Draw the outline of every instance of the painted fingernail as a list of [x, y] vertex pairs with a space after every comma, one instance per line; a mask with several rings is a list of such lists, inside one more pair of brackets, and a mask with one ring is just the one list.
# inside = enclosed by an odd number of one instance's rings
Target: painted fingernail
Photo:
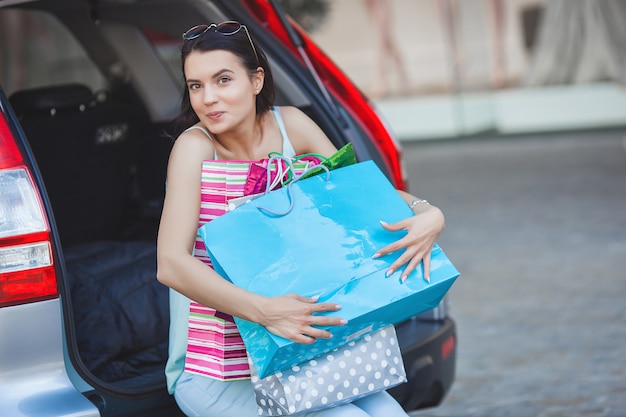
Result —
[[386, 226], [388, 225], [388, 223], [382, 220], [379, 221], [381, 225]]
[[386, 277], [388, 277], [392, 275], [395, 271], [392, 269], [388, 269], [386, 273]]
[[400, 279], [400, 282], [403, 283], [405, 282], [408, 277], [408, 275], [404, 274], [403, 274]]
[[373, 254], [372, 259], [376, 259], [381, 257], [381, 254], [379, 252], [375, 252], [377, 253]]
[[341, 319], [340, 322], [342, 325], [345, 325], [349, 322], [345, 319]]
[[430, 277], [425, 276], [424, 279], [426, 282], [430, 283]]

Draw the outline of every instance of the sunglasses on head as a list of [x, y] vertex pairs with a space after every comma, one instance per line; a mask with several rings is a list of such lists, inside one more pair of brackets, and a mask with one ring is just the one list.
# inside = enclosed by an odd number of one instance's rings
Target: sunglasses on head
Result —
[[189, 29], [185, 32], [182, 35], [183, 40], [192, 40], [197, 38], [210, 30], [214, 30], [216, 32], [227, 36], [237, 34], [243, 27], [258, 63], [259, 61], [256, 49], [253, 43], [246, 26], [236, 21], [226, 21], [216, 24], [215, 23], [208, 25], [197, 25]]

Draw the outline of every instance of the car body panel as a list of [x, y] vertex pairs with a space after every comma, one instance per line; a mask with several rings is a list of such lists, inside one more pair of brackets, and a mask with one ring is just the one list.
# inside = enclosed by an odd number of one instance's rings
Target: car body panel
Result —
[[63, 348], [63, 336], [60, 301], [57, 299], [9, 307], [0, 309], [0, 326], [2, 337], [0, 345], [0, 406], [3, 416], [17, 417], [21, 416], [28, 417], [48, 416], [63, 417], [99, 417], [98, 409], [78, 391], [70, 380], [66, 372]]

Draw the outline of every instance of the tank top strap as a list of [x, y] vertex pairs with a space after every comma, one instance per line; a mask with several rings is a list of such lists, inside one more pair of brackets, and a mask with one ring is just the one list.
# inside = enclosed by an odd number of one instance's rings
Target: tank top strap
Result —
[[[183, 132], [185, 132], [196, 129], [202, 131], [212, 142], [213, 140], [213, 138], [208, 130], [201, 126], [195, 125], [188, 128]], [[215, 149], [214, 154], [214, 160], [218, 160], [217, 152]]]
[[201, 126], [195, 125], [188, 128], [183, 132], [185, 132], [193, 130], [199, 130], [203, 132], [210, 140], [213, 140], [213, 138], [208, 130]]
[[282, 154], [287, 157], [291, 158], [295, 156], [295, 150], [292, 145], [289, 139], [285, 128], [283, 119], [278, 106], [273, 106], [272, 110], [280, 130], [283, 141], [282, 148]]

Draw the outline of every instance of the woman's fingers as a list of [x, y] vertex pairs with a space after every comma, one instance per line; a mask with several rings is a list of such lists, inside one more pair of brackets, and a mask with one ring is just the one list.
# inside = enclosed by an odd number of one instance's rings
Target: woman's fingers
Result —
[[[414, 241], [419, 237], [414, 237], [409, 234], [389, 244], [383, 248], [379, 249], [374, 256], [375, 258], [384, 256], [402, 249], [407, 247]], [[411, 218], [408, 218], [395, 223], [387, 223], [383, 221], [380, 222], [381, 226], [388, 231], [392, 232], [396, 232], [404, 230], [410, 233], [410, 228], [411, 224], [410, 222]]]
[[348, 322], [341, 318], [320, 315], [319, 313], [330, 312], [339, 310], [341, 306], [334, 303], [317, 303], [318, 297], [305, 297], [295, 294], [289, 294], [284, 296], [274, 298], [273, 306], [277, 309], [271, 315], [273, 318], [266, 326], [271, 332], [298, 343], [308, 344], [312, 343], [317, 339], [327, 339], [332, 337], [332, 332], [318, 327], [339, 326], [344, 325]]
[[400, 279], [404, 282], [412, 272], [422, 264], [424, 273], [423, 276], [426, 281], [430, 283], [430, 256], [435, 237], [428, 233], [424, 233], [424, 229], [415, 226], [416, 217], [411, 217], [392, 224], [381, 221], [381, 226], [391, 232], [406, 230], [407, 234], [405, 236], [378, 250], [374, 256], [376, 258], [381, 257], [396, 252], [403, 251], [398, 257], [388, 268], [386, 273], [388, 277], [404, 266], [404, 268]]
[[430, 282], [430, 274], [431, 254], [432, 250], [428, 250], [424, 256], [416, 256], [412, 257], [405, 267], [401, 276], [401, 281], [404, 282], [413, 271], [421, 266], [423, 274], [423, 278], [426, 282]]
[[319, 296], [308, 297], [304, 297], [297, 294], [292, 293], [285, 296], [294, 298], [298, 301], [310, 304], [310, 311], [307, 312], [310, 314], [317, 312], [337, 311], [337, 310], [341, 309], [341, 306], [335, 303], [331, 303], [323, 302], [322, 303], [318, 302]]
[[327, 327], [328, 326], [342, 326], [348, 323], [345, 319], [330, 317], [318, 316], [312, 315], [311, 325], [310, 325], [303, 329], [299, 336], [306, 336], [303, 339], [309, 340], [310, 344], [317, 339], [328, 339], [333, 337], [332, 332], [327, 330], [321, 329], [315, 326]]
[[422, 261], [423, 263], [423, 274], [424, 280], [430, 283], [430, 273], [431, 259], [432, 249], [427, 252]]

